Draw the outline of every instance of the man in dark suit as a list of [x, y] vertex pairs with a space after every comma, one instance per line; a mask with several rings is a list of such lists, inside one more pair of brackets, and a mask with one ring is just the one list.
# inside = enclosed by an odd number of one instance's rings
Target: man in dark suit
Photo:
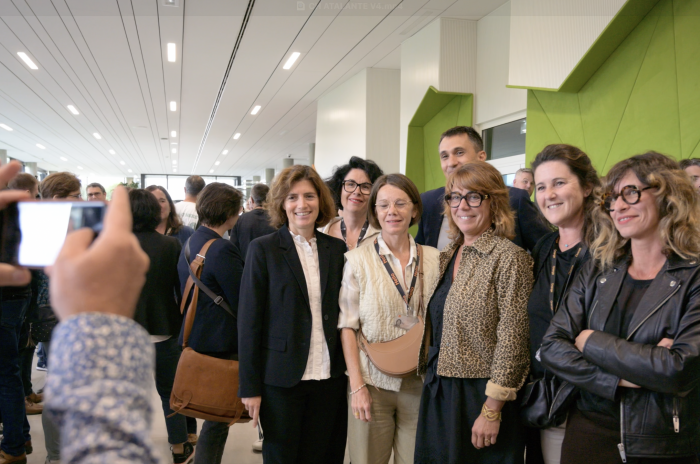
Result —
[[[464, 164], [478, 160], [485, 161], [487, 157], [481, 136], [471, 127], [465, 126], [458, 126], [450, 129], [442, 134], [439, 145], [439, 153], [442, 169], [446, 178], [455, 170]], [[423, 211], [416, 239], [416, 243], [435, 247], [441, 250], [451, 241], [447, 236], [448, 220], [443, 214], [444, 208], [444, 187], [422, 193]], [[539, 218], [536, 208], [529, 198], [525, 190], [509, 187], [510, 205], [515, 214], [516, 222], [514, 243], [530, 252], [540, 238], [551, 231]]]
[[270, 234], [277, 230], [270, 225], [270, 217], [263, 208], [269, 188], [267, 185], [259, 183], [253, 186], [250, 197], [248, 201], [248, 207], [249, 211], [240, 216], [238, 221], [230, 233], [230, 241], [238, 247], [241, 256], [245, 260], [249, 243], [259, 237]]

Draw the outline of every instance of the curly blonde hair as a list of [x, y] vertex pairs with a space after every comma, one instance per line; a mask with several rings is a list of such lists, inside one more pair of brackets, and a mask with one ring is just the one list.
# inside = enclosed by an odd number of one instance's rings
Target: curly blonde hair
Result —
[[335, 203], [332, 195], [328, 187], [318, 174], [313, 167], [302, 165], [294, 165], [283, 170], [276, 176], [268, 193], [264, 207], [271, 218], [270, 223], [273, 227], [278, 228], [288, 224], [288, 218], [284, 206], [285, 200], [289, 192], [298, 181], [307, 180], [314, 186], [319, 198], [319, 212], [315, 223], [317, 227], [323, 227], [332, 219], [336, 216]]
[[[490, 200], [490, 213], [495, 235], [511, 239], [515, 236], [515, 225], [514, 214], [510, 207], [508, 190], [499, 171], [490, 164], [482, 161], [474, 161], [463, 165], [451, 173], [446, 181], [445, 193], [449, 194], [454, 189], [462, 189], [488, 195]], [[451, 208], [445, 200], [444, 207], [444, 213], [448, 219], [449, 223], [448, 237], [461, 244], [463, 240], [462, 233], [452, 218]]]
[[[659, 227], [663, 244], [663, 252], [668, 256], [674, 253], [684, 259], [700, 257], [700, 203], [697, 193], [688, 176], [672, 158], [659, 153], [651, 151], [619, 162], [613, 166], [603, 180], [603, 192], [608, 195], [629, 171], [633, 172], [644, 186], [656, 188], [655, 197], [660, 220]], [[594, 210], [595, 239], [591, 245], [591, 251], [594, 259], [598, 261], [603, 269], [609, 269], [616, 261], [630, 254], [630, 246], [629, 239], [623, 238], [616, 229], [610, 214], [600, 201]]]

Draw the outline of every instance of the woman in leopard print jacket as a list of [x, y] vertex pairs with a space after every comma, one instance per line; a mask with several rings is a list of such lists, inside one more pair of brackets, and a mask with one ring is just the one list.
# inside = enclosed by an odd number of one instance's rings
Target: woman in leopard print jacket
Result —
[[532, 260], [528, 254], [509, 240], [514, 231], [514, 218], [509, 206], [508, 192], [499, 172], [487, 163], [479, 161], [464, 165], [450, 175], [446, 183], [445, 213], [449, 220], [452, 242], [440, 255], [440, 277], [428, 307], [428, 322], [431, 327], [431, 342], [422, 348], [419, 369], [425, 376], [416, 440], [415, 463], [524, 463], [524, 435], [517, 416], [516, 393], [524, 383], [529, 367], [529, 332], [527, 302], [533, 284]]

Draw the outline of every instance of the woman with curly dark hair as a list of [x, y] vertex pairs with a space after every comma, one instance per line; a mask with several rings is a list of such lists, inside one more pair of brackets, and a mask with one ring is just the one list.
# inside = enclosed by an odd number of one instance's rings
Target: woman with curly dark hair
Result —
[[160, 221], [156, 229], [156, 231], [167, 236], [174, 236], [183, 245], [194, 232], [192, 228], [184, 225], [176, 212], [175, 207], [170, 195], [164, 187], [155, 185], [151, 185], [145, 189], [156, 197], [161, 208]]
[[338, 217], [333, 220], [320, 230], [327, 234], [343, 240], [349, 251], [363, 244], [368, 244], [373, 242], [372, 238], [380, 232], [368, 222], [369, 197], [373, 183], [384, 173], [374, 161], [352, 156], [348, 164], [335, 168], [333, 175], [325, 180], [334, 198], [337, 209], [341, 211]]

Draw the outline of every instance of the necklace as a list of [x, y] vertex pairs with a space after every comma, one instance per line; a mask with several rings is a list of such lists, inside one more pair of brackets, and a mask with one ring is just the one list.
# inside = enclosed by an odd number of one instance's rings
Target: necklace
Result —
[[355, 245], [353, 245], [347, 242], [346, 230], [346, 226], [344, 221], [341, 217], [340, 225], [340, 229], [343, 238], [349, 251], [357, 247], [362, 241], [367, 231], [369, 224], [368, 220], [364, 223], [357, 241]]

